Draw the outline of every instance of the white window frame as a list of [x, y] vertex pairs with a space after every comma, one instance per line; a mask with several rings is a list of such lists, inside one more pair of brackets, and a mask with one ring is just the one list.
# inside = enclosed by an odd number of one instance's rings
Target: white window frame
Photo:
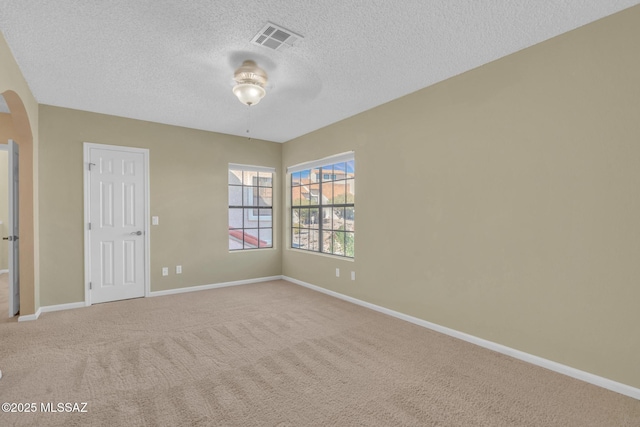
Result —
[[[320, 242], [318, 249], [304, 249], [293, 246], [293, 240], [294, 229], [292, 221], [293, 214], [296, 207], [293, 205], [292, 194], [294, 186], [292, 184], [292, 176], [294, 173], [308, 170], [313, 172], [313, 169], [332, 164], [351, 161], [355, 163], [355, 153], [351, 151], [316, 160], [305, 162], [287, 167], [287, 181], [288, 219], [287, 223], [288, 235], [288, 249], [325, 256], [330, 256], [348, 260], [355, 260], [355, 249], [353, 256], [337, 254], [332, 252], [324, 252], [322, 242]], [[327, 206], [334, 206], [332, 205], [324, 205], [320, 199], [322, 195], [318, 193], [318, 209], [323, 209]], [[318, 182], [320, 184], [325, 180], [321, 171]], [[323, 230], [321, 224], [317, 232], [322, 236]], [[352, 233], [355, 238], [355, 231], [349, 231], [345, 230], [345, 232]], [[355, 183], [355, 167], [354, 170], [354, 177], [352, 178]], [[353, 206], [355, 211], [355, 202]], [[299, 230], [303, 230], [302, 226]], [[334, 231], [330, 229], [327, 231]]]
[[[271, 173], [272, 177], [272, 205], [264, 208], [271, 208], [271, 214], [271, 246], [262, 248], [258, 247], [254, 248], [229, 249], [230, 252], [240, 252], [248, 250], [265, 249], [272, 249], [274, 246], [275, 228], [274, 211], [274, 202], [273, 197], [275, 193], [275, 183], [276, 169], [272, 167], [249, 165], [233, 163], [229, 163], [227, 171], [236, 170], [263, 173]], [[269, 218], [269, 216], [259, 215], [255, 215], [252, 208], [248, 212], [248, 219], [252, 221], [258, 221], [264, 218]], [[252, 186], [248, 186], [250, 198], [253, 199], [254, 197]], [[227, 191], [229, 192], [230, 183], [228, 181], [227, 186]], [[243, 225], [243, 234], [246, 229]], [[229, 217], [227, 217], [227, 225], [229, 222]], [[244, 201], [244, 194], [241, 195]], [[228, 208], [232, 208], [228, 204], [227, 202]], [[245, 186], [240, 187], [245, 189]], [[259, 205], [258, 210], [261, 208]]]

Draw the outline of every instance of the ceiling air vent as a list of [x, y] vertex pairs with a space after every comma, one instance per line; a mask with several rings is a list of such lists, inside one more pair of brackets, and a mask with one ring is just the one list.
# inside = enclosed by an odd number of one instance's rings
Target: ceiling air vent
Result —
[[293, 46], [294, 42], [303, 37], [275, 24], [268, 22], [253, 38], [251, 43], [263, 46], [273, 50], [281, 51], [289, 47]]

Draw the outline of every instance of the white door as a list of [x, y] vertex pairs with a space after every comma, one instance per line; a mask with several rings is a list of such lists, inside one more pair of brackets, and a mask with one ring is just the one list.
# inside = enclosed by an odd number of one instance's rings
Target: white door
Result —
[[91, 304], [145, 296], [146, 232], [146, 210], [147, 150], [89, 144], [85, 144], [85, 152], [88, 162], [88, 232], [89, 248], [88, 261], [89, 291], [90, 297], [86, 301]]
[[19, 153], [18, 146], [13, 140], [8, 140], [8, 200], [8, 236], [4, 238], [9, 241], [8, 261], [9, 267], [9, 317], [12, 317], [19, 312], [20, 304], [19, 270], [19, 214], [19, 201], [18, 197], [19, 193], [18, 166]]

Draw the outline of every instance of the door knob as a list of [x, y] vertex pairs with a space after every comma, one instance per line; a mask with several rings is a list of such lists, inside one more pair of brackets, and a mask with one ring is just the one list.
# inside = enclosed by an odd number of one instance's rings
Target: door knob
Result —
[[138, 236], [143, 234], [142, 231], [136, 231], [134, 232], [129, 233], [132, 235], [138, 235]]

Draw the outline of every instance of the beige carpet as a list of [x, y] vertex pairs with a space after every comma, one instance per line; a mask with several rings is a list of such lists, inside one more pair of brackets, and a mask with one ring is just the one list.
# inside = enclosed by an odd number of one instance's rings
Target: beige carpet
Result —
[[0, 414], [0, 425], [70, 426], [74, 425], [219, 426], [613, 426], [640, 426], [640, 401], [629, 398], [354, 305], [283, 281], [277, 281], [169, 296], [125, 301], [54, 313], [45, 313], [35, 322], [6, 322], [0, 324], [0, 367], [5, 375], [0, 381], [0, 402], [27, 402], [42, 403], [88, 402], [87, 413]]

